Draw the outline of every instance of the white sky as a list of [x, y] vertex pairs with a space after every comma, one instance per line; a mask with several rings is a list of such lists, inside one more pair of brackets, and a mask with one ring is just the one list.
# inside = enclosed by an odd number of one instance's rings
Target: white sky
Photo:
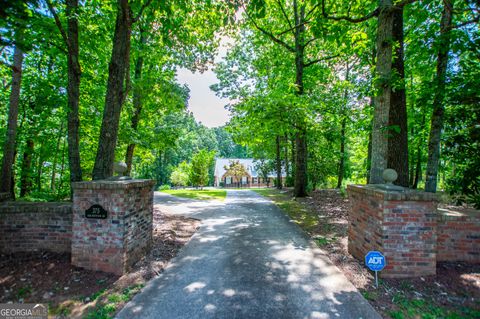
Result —
[[[194, 73], [186, 69], [179, 69], [177, 73], [177, 78], [180, 84], [187, 84], [190, 89], [190, 96], [188, 109], [192, 112], [196, 120], [208, 127], [217, 127], [226, 124], [230, 117], [229, 112], [223, 107], [228, 104], [230, 100], [217, 97], [214, 92], [210, 90], [209, 86], [213, 84], [218, 83], [218, 79], [212, 70], [208, 70], [202, 73], [198, 72]], [[215, 61], [221, 60], [226, 54], [226, 47], [227, 39], [221, 39], [221, 46], [217, 55]]]

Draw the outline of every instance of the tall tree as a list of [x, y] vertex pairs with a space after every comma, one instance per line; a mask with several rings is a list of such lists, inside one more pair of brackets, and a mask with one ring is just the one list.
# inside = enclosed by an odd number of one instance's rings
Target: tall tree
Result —
[[79, 116], [79, 102], [80, 92], [81, 70], [79, 59], [79, 55], [78, 8], [78, 0], [66, 0], [67, 33], [65, 30], [55, 9], [50, 0], [47, 0], [48, 7], [55, 20], [57, 26], [64, 41], [67, 50], [68, 82], [67, 90], [68, 102], [68, 121], [67, 125], [68, 139], [68, 151], [70, 174], [70, 182], [82, 181], [82, 174], [79, 144], [80, 139], [79, 134], [80, 123]]
[[325, 0], [322, 0], [322, 13], [326, 18], [339, 21], [343, 20], [348, 22], [357, 23], [365, 21], [377, 15], [376, 54], [375, 85], [376, 91], [374, 99], [374, 113], [372, 129], [371, 148], [371, 166], [369, 179], [369, 183], [376, 184], [383, 183], [383, 171], [388, 167], [389, 147], [389, 141], [388, 137], [390, 133], [389, 121], [392, 102], [392, 60], [393, 56], [394, 22], [395, 13], [406, 5], [416, 0], [404, 0], [394, 5], [392, 0], [379, 0], [378, 7], [365, 16], [357, 18], [353, 18], [349, 16], [330, 16], [326, 10]]
[[[289, 16], [282, 1], [270, 1], [253, 1], [248, 8], [245, 9], [247, 16], [255, 28], [274, 43], [287, 50], [293, 57], [295, 68], [295, 93], [298, 97], [302, 97], [305, 93], [304, 80], [304, 72], [306, 68], [318, 63], [324, 61], [334, 58], [334, 56], [315, 58], [308, 61], [305, 53], [308, 46], [312, 46], [315, 41], [319, 39], [319, 35], [310, 35], [309, 39], [306, 26], [314, 20], [319, 5], [314, 5], [307, 12], [307, 2], [299, 0], [293, 0], [292, 13], [293, 17]], [[308, 182], [307, 167], [307, 124], [301, 116], [298, 116], [293, 124], [295, 139], [295, 167], [294, 196], [299, 197], [303, 197], [307, 195], [307, 186]], [[273, 9], [274, 5], [282, 18], [282, 23], [287, 25], [287, 29], [276, 32], [272, 30], [268, 30], [260, 25], [257, 21], [257, 17], [263, 18], [268, 7]], [[293, 43], [288, 43], [282, 39], [282, 35], [289, 35], [293, 36]]]
[[[341, 188], [345, 172], [345, 162], [346, 156], [345, 152], [346, 134], [347, 114], [348, 92], [348, 87], [346, 87], [344, 91], [344, 101], [342, 102], [340, 114], [341, 116], [340, 144], [340, 157], [338, 167], [338, 175], [336, 188]], [[346, 63], [345, 78], [345, 82], [349, 82], [350, 68], [348, 61]]]
[[393, 13], [393, 22], [392, 33], [395, 51], [393, 57], [392, 69], [391, 101], [389, 114], [388, 133], [388, 158], [387, 167], [397, 170], [398, 178], [395, 183], [408, 188], [409, 184], [408, 138], [407, 117], [406, 94], [405, 87], [404, 52], [403, 7], [395, 7]]
[[374, 100], [374, 118], [372, 130], [372, 147], [371, 164], [370, 183], [375, 184], [383, 183], [383, 171], [387, 168], [388, 154], [388, 134], [389, 114], [391, 106], [392, 43], [393, 33], [393, 6], [391, 0], [379, 0], [379, 9], [376, 46], [377, 50], [376, 63], [376, 85], [377, 93]]
[[191, 173], [190, 179], [191, 183], [195, 186], [203, 189], [204, 186], [208, 185], [209, 181], [209, 170], [213, 163], [215, 152], [213, 151], [207, 151], [206, 149], [202, 149], [192, 157], [190, 175]]
[[128, 93], [130, 82], [129, 84], [130, 47], [132, 24], [134, 19], [130, 5], [128, 0], [117, 0], [117, 13], [113, 41], [113, 45], [111, 58], [109, 66], [109, 72], [103, 117], [95, 162], [92, 176], [94, 180], [98, 180], [107, 178], [113, 175], [113, 165], [115, 158], [115, 149], [117, 141], [120, 116], [123, 104]]
[[1, 183], [0, 192], [10, 193], [11, 197], [15, 198], [13, 179], [13, 166], [15, 153], [17, 130], [18, 110], [19, 106], [22, 74], [22, 68], [24, 55], [22, 50], [20, 47], [20, 43], [22, 38], [21, 33], [23, 31], [17, 31], [16, 37], [16, 41], [13, 56], [12, 74], [11, 93], [10, 91], [7, 131], [3, 152], [3, 157], [1, 174], [0, 179]]
[[[132, 130], [137, 131], [139, 122], [141, 114], [143, 107], [143, 97], [141, 85], [137, 82], [140, 82], [142, 77], [142, 73], [144, 61], [143, 53], [140, 53], [136, 60], [135, 64], [135, 68], [134, 75], [135, 85], [133, 91], [133, 97], [134, 113], [131, 120], [131, 126]], [[127, 149], [125, 161], [127, 165], [127, 170], [125, 173], [127, 176], [131, 174], [133, 156], [136, 144], [132, 142], [128, 145]], [[140, 45], [140, 51], [142, 50], [142, 46], [146, 45], [146, 38], [145, 31], [141, 26], [140, 31], [140, 37], [139, 41]]]
[[451, 39], [450, 38], [450, 31], [452, 27], [453, 7], [453, 0], [444, 0], [444, 6], [440, 26], [440, 36], [438, 48], [435, 83], [435, 89], [433, 105], [433, 113], [431, 119], [431, 126], [428, 144], [428, 157], [426, 175], [425, 190], [428, 192], [436, 192], [437, 186], [437, 179], [440, 157], [440, 150], [441, 132], [443, 127], [445, 107], [444, 103], [446, 76]]
[[282, 177], [282, 170], [281, 151], [281, 138], [278, 134], [275, 139], [276, 145], [276, 158], [275, 162], [276, 174], [277, 177], [276, 182], [276, 188], [278, 189], [282, 189], [283, 184]]

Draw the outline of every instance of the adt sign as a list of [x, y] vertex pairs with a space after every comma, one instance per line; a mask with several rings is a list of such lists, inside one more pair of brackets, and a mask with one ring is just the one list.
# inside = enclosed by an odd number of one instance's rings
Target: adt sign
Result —
[[386, 262], [385, 258], [380, 252], [376, 251], [369, 251], [365, 257], [365, 262], [368, 268], [373, 271], [380, 271], [386, 266]]

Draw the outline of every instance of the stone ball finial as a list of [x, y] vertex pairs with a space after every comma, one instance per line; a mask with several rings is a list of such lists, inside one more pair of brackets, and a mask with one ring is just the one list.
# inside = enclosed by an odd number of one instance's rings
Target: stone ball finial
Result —
[[114, 168], [114, 173], [115, 173], [121, 176], [122, 175], [127, 171], [127, 167], [126, 163], [119, 161], [121, 162], [115, 162], [114, 165], [113, 170]]
[[384, 170], [382, 176], [386, 184], [393, 184], [393, 182], [397, 180], [398, 176], [398, 173], [393, 169], [388, 168]]

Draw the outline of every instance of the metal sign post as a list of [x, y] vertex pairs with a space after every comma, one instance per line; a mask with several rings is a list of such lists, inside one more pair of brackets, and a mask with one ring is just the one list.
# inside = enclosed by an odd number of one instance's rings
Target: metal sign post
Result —
[[385, 257], [381, 252], [377, 251], [371, 251], [366, 254], [365, 259], [365, 263], [367, 267], [371, 270], [375, 272], [375, 276], [376, 288], [378, 288], [378, 271], [379, 271], [383, 270], [386, 265], [386, 261]]

